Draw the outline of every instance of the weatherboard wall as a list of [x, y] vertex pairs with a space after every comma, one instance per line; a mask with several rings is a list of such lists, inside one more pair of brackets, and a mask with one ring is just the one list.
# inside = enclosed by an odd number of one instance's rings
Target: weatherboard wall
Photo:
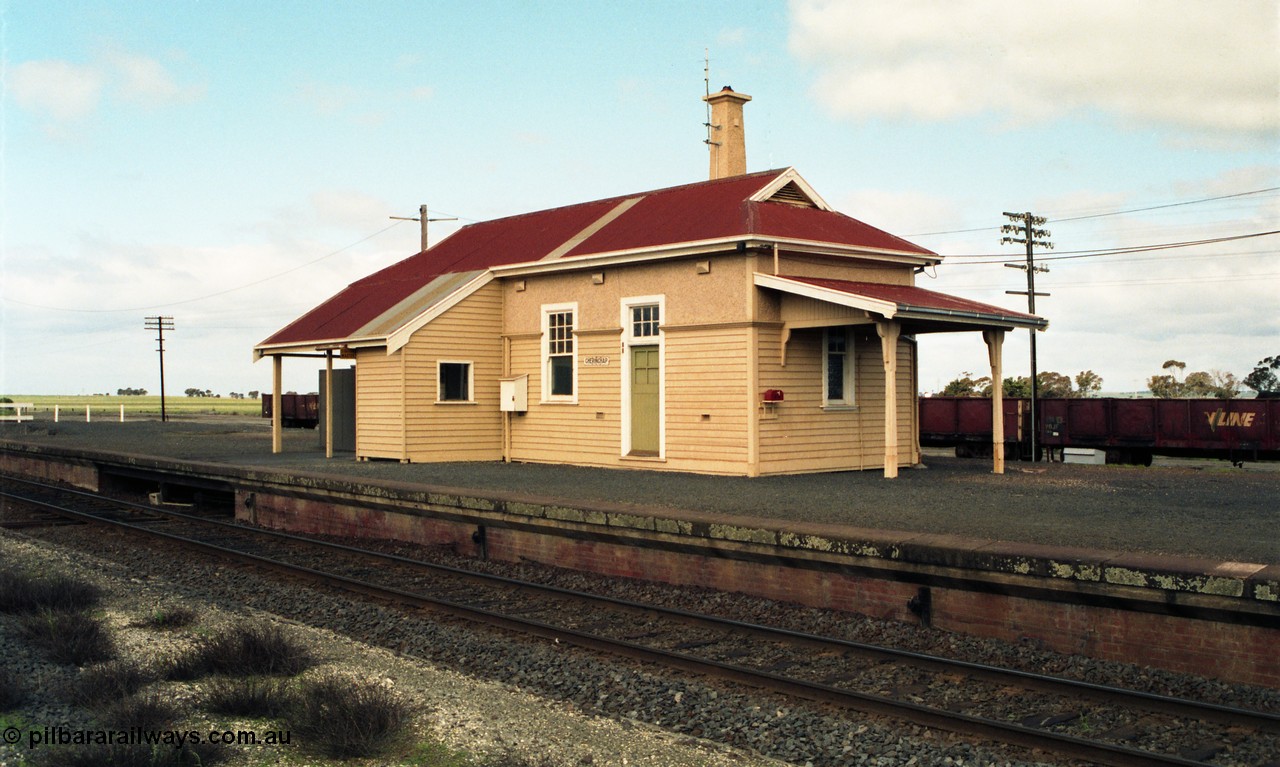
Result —
[[[528, 276], [507, 281], [506, 330], [510, 345], [510, 375], [528, 374], [529, 411], [511, 416], [511, 460], [736, 474], [748, 474], [748, 371], [750, 364], [749, 323], [744, 321], [752, 299], [748, 260], [740, 255], [710, 259], [688, 259], [605, 270]], [[658, 456], [624, 455], [624, 378], [627, 374], [623, 301], [640, 296], [654, 297], [662, 302], [663, 449]], [[574, 402], [541, 401], [543, 381], [541, 318], [544, 305], [576, 304], [577, 389]]]
[[[384, 349], [360, 350], [357, 361], [357, 457], [409, 461], [506, 460], [747, 475], [881, 468], [884, 463], [884, 375], [878, 338], [865, 311], [756, 288], [752, 275], [774, 266], [768, 254], [731, 253], [621, 266], [503, 277], [481, 288], [416, 331], [402, 349], [388, 355]], [[623, 305], [639, 296], [660, 301], [662, 359], [661, 448], [658, 454], [627, 454], [627, 324]], [[575, 306], [576, 387], [571, 401], [543, 399], [543, 313], [550, 306]], [[854, 327], [855, 405], [837, 408], [823, 406], [822, 327]], [[900, 466], [917, 462], [914, 343], [904, 338], [898, 345], [898, 409]], [[804, 258], [780, 261], [788, 268], [848, 278], [911, 281], [910, 269]], [[472, 399], [464, 403], [439, 402], [437, 369], [441, 360], [470, 362], [472, 366]], [[527, 375], [528, 409], [507, 415], [499, 410], [500, 378]], [[773, 406], [761, 402], [762, 390], [783, 389], [786, 400]], [[782, 364], [784, 320], [793, 324]]]
[[[402, 351], [405, 357], [406, 391], [404, 412], [408, 460], [416, 462], [484, 460], [500, 460], [502, 456], [502, 416], [499, 410], [499, 380], [502, 375], [502, 295], [498, 285], [490, 282], [414, 333]], [[463, 402], [445, 402], [440, 400], [438, 366], [440, 361], [465, 362], [472, 366], [470, 400]]]
[[358, 459], [378, 458], [402, 460], [406, 458], [406, 445], [404, 423], [404, 414], [406, 387], [403, 349], [389, 355], [384, 347], [360, 350], [356, 354], [356, 454]]
[[[796, 330], [787, 343], [787, 365], [781, 365], [781, 328], [762, 328], [759, 353], [761, 387], [782, 389], [786, 397], [782, 403], [760, 406], [759, 474], [773, 474], [882, 468], [884, 464], [884, 443], [885, 381], [879, 336], [866, 330], [854, 332], [854, 403], [850, 406], [823, 406], [823, 329]], [[897, 345], [898, 426], [899, 466], [906, 466], [919, 462], [914, 395], [915, 344], [901, 339]]]

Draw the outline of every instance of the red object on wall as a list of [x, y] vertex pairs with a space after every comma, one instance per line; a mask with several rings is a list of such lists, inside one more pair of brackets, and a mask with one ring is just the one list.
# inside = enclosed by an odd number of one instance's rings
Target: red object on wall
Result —
[[768, 389], [763, 392], [762, 398], [764, 402], [769, 403], [780, 402], [784, 401], [784, 392], [779, 389]]

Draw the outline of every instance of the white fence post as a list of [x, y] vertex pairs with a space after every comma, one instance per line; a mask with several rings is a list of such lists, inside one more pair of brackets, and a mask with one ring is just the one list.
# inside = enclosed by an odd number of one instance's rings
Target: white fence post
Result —
[[120, 404], [120, 417], [119, 419], [122, 424], [125, 420], [125, 409], [124, 404]]
[[54, 409], [54, 422], [57, 423], [59, 422], [59, 406], [55, 404]]
[[86, 405], [86, 423], [91, 422], [91, 407], [88, 405]]

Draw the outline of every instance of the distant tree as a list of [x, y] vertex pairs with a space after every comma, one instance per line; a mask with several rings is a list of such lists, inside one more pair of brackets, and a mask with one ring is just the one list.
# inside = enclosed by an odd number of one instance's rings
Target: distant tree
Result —
[[1179, 375], [1186, 369], [1186, 363], [1176, 360], [1168, 360], [1163, 364], [1162, 369], [1170, 372], [1153, 376], [1148, 380], [1148, 388], [1154, 397], [1169, 398], [1204, 398], [1233, 399], [1239, 394], [1240, 383], [1233, 374], [1217, 370], [1209, 371], [1192, 371], [1179, 381]]
[[[1007, 398], [1029, 398], [1031, 394], [1030, 379], [1028, 376], [1006, 377], [1003, 383], [1003, 396]], [[992, 396], [991, 386], [988, 386], [984, 396]]]
[[1048, 398], [1067, 398], [1073, 396], [1071, 377], [1052, 371], [1045, 371], [1037, 373], [1037, 393], [1039, 397]]
[[960, 377], [949, 382], [939, 394], [946, 396], [971, 397], [990, 396], [990, 377], [973, 378], [973, 374], [969, 372], [963, 372]]
[[1148, 379], [1148, 388], [1154, 397], [1171, 398], [1184, 396], [1185, 386], [1178, 378], [1187, 365], [1183, 362], [1171, 359], [1162, 364], [1163, 370], [1176, 372], [1155, 375]]
[[253, 399], [258, 399], [261, 393], [257, 390], [252, 390], [248, 392], [248, 398]]
[[1232, 399], [1239, 395], [1240, 383], [1232, 373], [1216, 370], [1206, 371], [1200, 371], [1188, 374], [1185, 383], [1187, 387], [1187, 396], [1192, 397], [1227, 399]]
[[[974, 378], [972, 373], [964, 372], [960, 377], [949, 382], [939, 394], [946, 396], [977, 397], [991, 397], [993, 393], [990, 377]], [[1038, 388], [1038, 397], [1061, 398], [1076, 396], [1072, 388], [1072, 378], [1053, 371], [1042, 371], [1037, 374]], [[1030, 378], [1026, 376], [1006, 377], [1003, 382], [1003, 396], [1010, 398], [1029, 398], [1031, 394]], [[1091, 371], [1085, 371], [1076, 377], [1077, 382], [1083, 380], [1089, 388], [1084, 391], [1092, 392], [1100, 388], [1102, 379]]]
[[1280, 376], [1277, 376], [1277, 371], [1280, 371], [1280, 354], [1262, 359], [1248, 375], [1243, 379], [1242, 384], [1256, 391], [1259, 397], [1280, 397]]
[[1079, 373], [1075, 378], [1076, 390], [1077, 388], [1076, 396], [1083, 397], [1089, 397], [1094, 395], [1101, 390], [1103, 379], [1092, 370], [1086, 370]]
[[122, 388], [117, 390], [117, 396], [145, 396], [147, 393], [147, 389], [135, 388]]

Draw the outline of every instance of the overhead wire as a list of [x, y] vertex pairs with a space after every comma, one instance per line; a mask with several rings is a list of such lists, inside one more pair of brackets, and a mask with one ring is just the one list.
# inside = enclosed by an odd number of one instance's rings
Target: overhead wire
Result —
[[1170, 208], [1221, 200], [1243, 197], [1271, 192], [1280, 191], [1280, 187], [1269, 187], [1262, 189], [1185, 201], [1110, 212], [1051, 219], [1055, 222], [1065, 222], [1090, 219]]
[[[1268, 187], [1235, 193], [1149, 206], [1067, 217], [1045, 216], [1052, 223], [1075, 221], [1171, 208], [1250, 196], [1280, 191], [1280, 187]], [[920, 237], [983, 232], [998, 229], [998, 224], [983, 227], [903, 234], [902, 237]]]
[[165, 303], [134, 307], [107, 309], [92, 309], [48, 306], [19, 300], [0, 295], [0, 300], [16, 304], [45, 310], [84, 313], [115, 313], [144, 311], [165, 308], [193, 303], [224, 295], [268, 282], [328, 259], [370, 240], [403, 223], [399, 220], [362, 238], [317, 258], [268, 276], [230, 288], [196, 297]]
[[[1280, 272], [1269, 272], [1246, 275], [1203, 275], [1175, 277], [1140, 278], [1117, 280], [1056, 281], [1051, 285], [1054, 290], [1062, 289], [1138, 285], [1161, 285], [1234, 282], [1245, 279], [1280, 277]], [[993, 286], [989, 284], [956, 285], [948, 285], [948, 289], [978, 292], [1004, 292], [1003, 286]]]
[[[1053, 256], [1041, 255], [1036, 257], [1036, 261], [1054, 261], [1080, 259], [1190, 247], [1255, 238], [1280, 234], [1280, 230], [1267, 231], [1196, 240], [1078, 251], [1065, 251]], [[1019, 256], [1015, 253], [990, 253], [988, 254], [946, 254], [945, 258], [985, 259], [989, 260], [964, 261], [954, 265], [976, 265], [1002, 263]]]

